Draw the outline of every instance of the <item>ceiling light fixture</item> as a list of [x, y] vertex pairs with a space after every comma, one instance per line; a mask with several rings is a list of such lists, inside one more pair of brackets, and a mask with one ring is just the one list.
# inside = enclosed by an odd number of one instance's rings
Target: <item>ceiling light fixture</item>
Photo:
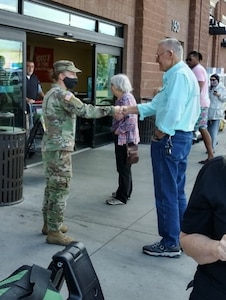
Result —
[[65, 32], [64, 31], [63, 36], [56, 37], [55, 39], [64, 41], [73, 42], [78, 42], [73, 38], [73, 34], [70, 32]]

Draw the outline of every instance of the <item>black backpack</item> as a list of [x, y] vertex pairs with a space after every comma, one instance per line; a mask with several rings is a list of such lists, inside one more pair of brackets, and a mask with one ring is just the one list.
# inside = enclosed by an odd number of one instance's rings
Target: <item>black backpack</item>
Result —
[[8, 277], [0, 282], [0, 300], [17, 300], [21, 299], [28, 300], [64, 300], [60, 294], [57, 290], [52, 283], [50, 279], [51, 271], [36, 265], [30, 266], [24, 265], [19, 268], [15, 271]]

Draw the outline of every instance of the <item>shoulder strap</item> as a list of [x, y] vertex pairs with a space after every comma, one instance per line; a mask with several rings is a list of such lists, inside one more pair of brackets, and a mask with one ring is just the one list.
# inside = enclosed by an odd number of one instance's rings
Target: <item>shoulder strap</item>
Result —
[[[0, 299], [14, 299], [35, 300], [39, 300], [44, 299], [48, 286], [50, 281], [51, 271], [36, 265], [30, 266], [24, 265], [15, 271], [7, 278], [0, 283], [0, 289], [7, 289], [7, 293], [0, 295]], [[24, 296], [29, 293], [29, 296]]]
[[34, 286], [33, 287], [33, 291], [31, 295], [23, 299], [30, 300], [37, 300], [44, 299], [45, 294], [48, 287], [49, 282], [51, 273], [51, 271], [43, 268], [39, 266], [35, 265], [33, 265], [31, 269], [30, 280], [30, 284], [31, 282]]

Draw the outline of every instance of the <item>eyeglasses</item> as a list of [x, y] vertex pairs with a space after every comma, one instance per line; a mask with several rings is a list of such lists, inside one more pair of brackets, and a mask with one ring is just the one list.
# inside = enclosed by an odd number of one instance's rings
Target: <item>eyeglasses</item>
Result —
[[156, 60], [157, 59], [162, 55], [168, 51], [170, 50], [166, 50], [162, 52], [162, 53], [154, 55], [156, 56]]

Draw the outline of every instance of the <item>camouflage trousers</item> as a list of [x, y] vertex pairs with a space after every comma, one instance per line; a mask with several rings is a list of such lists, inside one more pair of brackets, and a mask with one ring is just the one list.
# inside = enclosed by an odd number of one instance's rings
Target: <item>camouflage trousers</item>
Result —
[[48, 151], [42, 152], [42, 156], [46, 180], [46, 185], [44, 193], [44, 197], [42, 210], [43, 214], [44, 222], [47, 222], [48, 230], [53, 231], [59, 231], [64, 219], [64, 214], [66, 206], [66, 202], [69, 196], [69, 191], [70, 183], [72, 175], [72, 171], [71, 152], [65, 151]]

